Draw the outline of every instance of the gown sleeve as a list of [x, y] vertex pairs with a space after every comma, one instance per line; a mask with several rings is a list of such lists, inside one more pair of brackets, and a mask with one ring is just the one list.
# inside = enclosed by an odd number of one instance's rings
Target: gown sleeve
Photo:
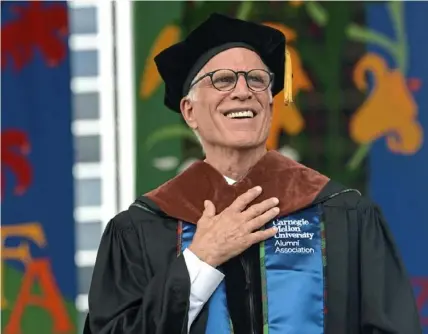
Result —
[[361, 306], [362, 326], [364, 334], [422, 334], [422, 329], [411, 284], [391, 233], [382, 214], [377, 206], [370, 204], [361, 209], [360, 215], [362, 219], [361, 223], [360, 256]]
[[99, 248], [89, 294], [89, 310], [85, 326], [84, 334], [179, 334], [187, 333], [187, 328], [190, 286], [190, 280], [183, 256], [179, 256], [169, 265], [162, 270], [151, 276], [151, 271], [145, 258], [145, 252], [128, 215], [128, 219], [113, 219], [107, 226], [103, 234]]

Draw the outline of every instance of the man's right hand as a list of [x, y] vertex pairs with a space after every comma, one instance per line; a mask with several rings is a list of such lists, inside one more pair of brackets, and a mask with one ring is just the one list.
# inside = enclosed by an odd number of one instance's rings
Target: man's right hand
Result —
[[275, 206], [279, 203], [278, 198], [271, 198], [245, 209], [249, 204], [260, 195], [262, 191], [261, 187], [255, 187], [240, 196], [227, 208], [216, 216], [216, 209], [213, 203], [208, 200], [204, 202], [205, 209], [201, 217], [197, 223], [197, 229], [192, 242], [189, 248], [195, 255], [203, 261], [214, 267], [218, 266], [241, 253], [254, 244], [262, 241], [274, 236], [278, 230], [275, 227], [264, 230], [258, 230], [269, 221], [276, 217], [279, 212], [279, 208]]

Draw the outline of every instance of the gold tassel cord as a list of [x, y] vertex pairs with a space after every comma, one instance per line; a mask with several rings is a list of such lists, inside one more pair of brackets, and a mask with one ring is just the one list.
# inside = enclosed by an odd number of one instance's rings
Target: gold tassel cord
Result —
[[292, 67], [290, 52], [287, 49], [285, 52], [285, 63], [284, 84], [284, 103], [285, 105], [289, 105], [289, 103], [293, 103], [292, 88], [292, 76], [293, 78]]

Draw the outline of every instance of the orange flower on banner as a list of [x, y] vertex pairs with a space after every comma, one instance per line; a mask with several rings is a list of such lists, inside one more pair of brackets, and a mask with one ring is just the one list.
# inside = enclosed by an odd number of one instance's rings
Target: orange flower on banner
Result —
[[[273, 107], [272, 124], [269, 136], [267, 142], [267, 147], [269, 150], [278, 148], [281, 132], [284, 131], [291, 135], [295, 135], [302, 131], [304, 124], [304, 120], [298, 108], [293, 103], [287, 106], [284, 105], [283, 98], [283, 90], [274, 99]], [[292, 47], [287, 45], [292, 60], [293, 76], [293, 96], [296, 96], [301, 90], [308, 91], [314, 88], [303, 68], [298, 52]], [[295, 40], [297, 36], [294, 30], [291, 29], [280, 23], [267, 22], [263, 24], [280, 30], [286, 37], [288, 43]]]
[[423, 130], [417, 119], [418, 110], [417, 106], [402, 74], [399, 70], [393, 69], [389, 69], [384, 59], [374, 53], [369, 53], [359, 60], [354, 70], [354, 81], [358, 89], [363, 91], [367, 90], [366, 72], [371, 72], [374, 77], [374, 87], [367, 99], [360, 108], [356, 111], [351, 120], [350, 127], [350, 134], [353, 140], [361, 144], [367, 144], [383, 136], [386, 136], [388, 148], [395, 153], [408, 154], [412, 154], [419, 150], [423, 141]]
[[180, 37], [180, 28], [174, 25], [165, 26], [156, 39], [151, 49], [146, 61], [140, 83], [140, 94], [141, 98], [148, 98], [154, 93], [161, 83], [161, 78], [158, 72], [154, 61], [154, 57], [160, 52], [167, 48], [173, 44], [179, 41]]

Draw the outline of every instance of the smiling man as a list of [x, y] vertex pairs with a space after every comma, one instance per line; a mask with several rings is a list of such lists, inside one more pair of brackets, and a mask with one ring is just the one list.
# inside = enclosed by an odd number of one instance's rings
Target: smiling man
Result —
[[174, 111], [181, 113], [188, 126], [193, 129], [200, 139], [206, 158], [195, 163], [178, 176], [138, 199], [126, 210], [112, 219], [105, 230], [99, 249], [89, 296], [89, 310], [84, 333], [167, 334], [269, 334], [379, 334], [383, 333], [419, 334], [421, 329], [411, 286], [387, 226], [378, 208], [356, 190], [348, 189], [313, 170], [265, 148], [272, 117], [272, 98], [285, 87], [286, 99], [290, 91], [291, 65], [285, 51], [285, 36], [275, 29], [214, 14], [196, 29], [183, 41], [161, 52], [155, 60], [165, 84], [165, 104]]

